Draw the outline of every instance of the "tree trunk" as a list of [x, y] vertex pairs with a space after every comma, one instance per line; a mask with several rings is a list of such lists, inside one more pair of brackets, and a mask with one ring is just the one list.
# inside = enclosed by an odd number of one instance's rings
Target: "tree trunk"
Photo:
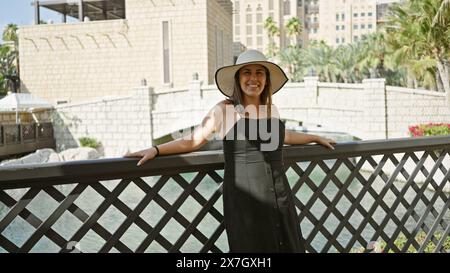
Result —
[[408, 71], [407, 78], [407, 87], [410, 88], [414, 89], [415, 87], [415, 77], [409, 72]]
[[436, 70], [435, 75], [435, 79], [438, 93], [439, 92], [445, 92], [442, 80], [440, 76], [440, 74], [438, 70]]
[[442, 80], [444, 90], [446, 94], [447, 104], [449, 107], [450, 105], [450, 88], [449, 69], [449, 65], [442, 58], [438, 58], [437, 61], [437, 66], [440, 76], [440, 77]]

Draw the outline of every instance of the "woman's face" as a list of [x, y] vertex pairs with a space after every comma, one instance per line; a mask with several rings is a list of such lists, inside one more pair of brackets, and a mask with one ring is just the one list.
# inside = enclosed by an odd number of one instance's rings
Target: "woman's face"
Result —
[[266, 84], [266, 72], [264, 66], [256, 64], [248, 65], [242, 67], [239, 71], [239, 81], [241, 89], [243, 93], [243, 96], [254, 97], [258, 98], [263, 91]]

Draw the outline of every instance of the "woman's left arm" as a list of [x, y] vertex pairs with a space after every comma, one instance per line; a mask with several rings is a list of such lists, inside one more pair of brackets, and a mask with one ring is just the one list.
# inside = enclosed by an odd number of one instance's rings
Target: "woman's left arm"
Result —
[[335, 148], [331, 145], [336, 143], [334, 140], [322, 137], [315, 135], [300, 133], [288, 130], [285, 131], [285, 136], [284, 143], [289, 145], [293, 145], [297, 144], [298, 145], [302, 144], [315, 143], [322, 145], [330, 149], [334, 149]]

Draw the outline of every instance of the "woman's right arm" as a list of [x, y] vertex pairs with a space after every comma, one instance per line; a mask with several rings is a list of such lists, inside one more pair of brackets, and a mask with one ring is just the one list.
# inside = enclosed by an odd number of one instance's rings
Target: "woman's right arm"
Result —
[[[205, 144], [212, 138], [214, 134], [221, 125], [222, 119], [222, 111], [224, 102], [220, 102], [212, 108], [204, 118], [201, 124], [195, 128], [192, 134], [190, 134], [182, 138], [158, 145], [159, 155], [165, 155], [187, 153], [200, 149]], [[132, 153], [125, 154], [124, 157], [141, 157], [141, 158], [137, 165], [139, 166], [152, 159], [157, 155], [157, 151], [155, 147], [151, 147], [151, 148]]]

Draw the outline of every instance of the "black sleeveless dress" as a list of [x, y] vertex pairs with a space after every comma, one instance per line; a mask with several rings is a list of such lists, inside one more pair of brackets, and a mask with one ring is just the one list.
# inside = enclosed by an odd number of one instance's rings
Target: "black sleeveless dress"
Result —
[[[278, 118], [253, 119], [241, 118], [226, 135], [223, 140], [223, 148], [225, 163], [223, 195], [225, 226], [228, 238], [230, 252], [253, 252], [257, 253], [270, 252], [305, 252], [305, 244], [301, 233], [299, 219], [295, 208], [293, 196], [284, 171], [282, 149], [284, 141], [285, 131], [284, 125]], [[255, 127], [257, 132], [255, 137]]]

